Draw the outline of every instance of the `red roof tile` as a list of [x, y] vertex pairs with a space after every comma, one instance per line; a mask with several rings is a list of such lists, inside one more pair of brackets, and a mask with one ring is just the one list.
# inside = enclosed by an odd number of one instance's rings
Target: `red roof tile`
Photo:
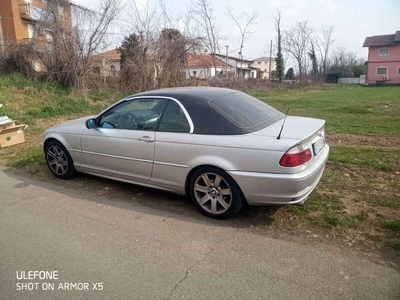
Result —
[[93, 58], [96, 59], [104, 59], [102, 58], [109, 60], [120, 60], [121, 56], [120, 52], [116, 49], [113, 49], [99, 54], [93, 55]]
[[[188, 68], [189, 67], [210, 67], [214, 65], [213, 57], [209, 54], [204, 53], [202, 54], [188, 54], [187, 59]], [[218, 67], [224, 67], [226, 66], [225, 62], [224, 62], [217, 58], [215, 58], [215, 65]]]

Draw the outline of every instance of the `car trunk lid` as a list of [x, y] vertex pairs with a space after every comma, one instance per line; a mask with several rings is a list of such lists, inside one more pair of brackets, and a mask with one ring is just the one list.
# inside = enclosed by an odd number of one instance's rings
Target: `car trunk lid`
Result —
[[[288, 148], [286, 153], [294, 152], [302, 152], [307, 151], [311, 157], [306, 162], [293, 167], [293, 172], [301, 171], [313, 164], [325, 145], [325, 136], [324, 129], [325, 121], [320, 119], [306, 118], [302, 117], [288, 116], [285, 122], [280, 139], [283, 142], [292, 141], [292, 146]], [[253, 134], [260, 137], [273, 137], [277, 138], [282, 127], [284, 121], [283, 119]], [[286, 168], [288, 167], [284, 166], [282, 167]]]
[[[314, 136], [318, 131], [324, 127], [325, 120], [310, 118], [291, 116], [287, 116], [281, 135], [281, 139], [293, 139], [297, 141], [306, 141]], [[283, 119], [259, 131], [252, 133], [255, 135], [259, 136], [274, 137], [278, 137], [280, 131], [283, 123], [285, 119]]]

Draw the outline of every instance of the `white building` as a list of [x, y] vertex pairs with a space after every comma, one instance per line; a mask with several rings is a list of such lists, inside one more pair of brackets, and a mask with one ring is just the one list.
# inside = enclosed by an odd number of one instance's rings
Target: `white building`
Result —
[[206, 53], [200, 54], [188, 54], [187, 61], [187, 66], [186, 77], [188, 78], [192, 77], [193, 78], [205, 79], [210, 77], [214, 77], [219, 74], [222, 75], [230, 71], [230, 67], [223, 61], [211, 55]]
[[228, 64], [231, 68], [231, 72], [234, 72], [238, 77], [245, 78], [257, 78], [257, 70], [251, 66], [253, 61], [245, 58], [241, 58], [228, 55], [228, 56], [220, 54], [215, 54], [216, 57]]

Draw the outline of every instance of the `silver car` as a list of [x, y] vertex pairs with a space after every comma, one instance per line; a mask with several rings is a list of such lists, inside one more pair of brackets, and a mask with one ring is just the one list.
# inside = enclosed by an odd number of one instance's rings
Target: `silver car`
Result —
[[246, 202], [251, 205], [280, 204], [302, 204], [320, 181], [328, 157], [329, 147], [325, 142], [324, 120], [291, 116], [286, 116], [270, 106], [244, 93], [229, 89], [205, 87], [190, 87], [155, 90], [138, 94], [125, 98], [94, 117], [77, 119], [48, 129], [44, 135], [44, 153], [49, 168], [56, 177], [64, 179], [71, 178], [77, 171], [190, 196], [197, 207], [205, 214], [214, 218], [228, 218], [236, 214]]

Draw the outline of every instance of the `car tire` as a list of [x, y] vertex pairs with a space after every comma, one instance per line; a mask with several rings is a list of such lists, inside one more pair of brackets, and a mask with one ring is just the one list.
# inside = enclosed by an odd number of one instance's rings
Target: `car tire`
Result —
[[202, 167], [195, 171], [191, 177], [189, 184], [189, 191], [192, 200], [201, 212], [209, 217], [217, 219], [227, 219], [232, 217], [240, 211], [245, 202], [243, 195], [239, 187], [232, 177], [224, 171], [218, 168], [209, 166], [211, 167]]
[[60, 179], [69, 179], [73, 177], [76, 173], [73, 162], [72, 158], [66, 148], [60, 142], [56, 140], [52, 140], [46, 145], [45, 150], [45, 157], [47, 165], [54, 176]]

